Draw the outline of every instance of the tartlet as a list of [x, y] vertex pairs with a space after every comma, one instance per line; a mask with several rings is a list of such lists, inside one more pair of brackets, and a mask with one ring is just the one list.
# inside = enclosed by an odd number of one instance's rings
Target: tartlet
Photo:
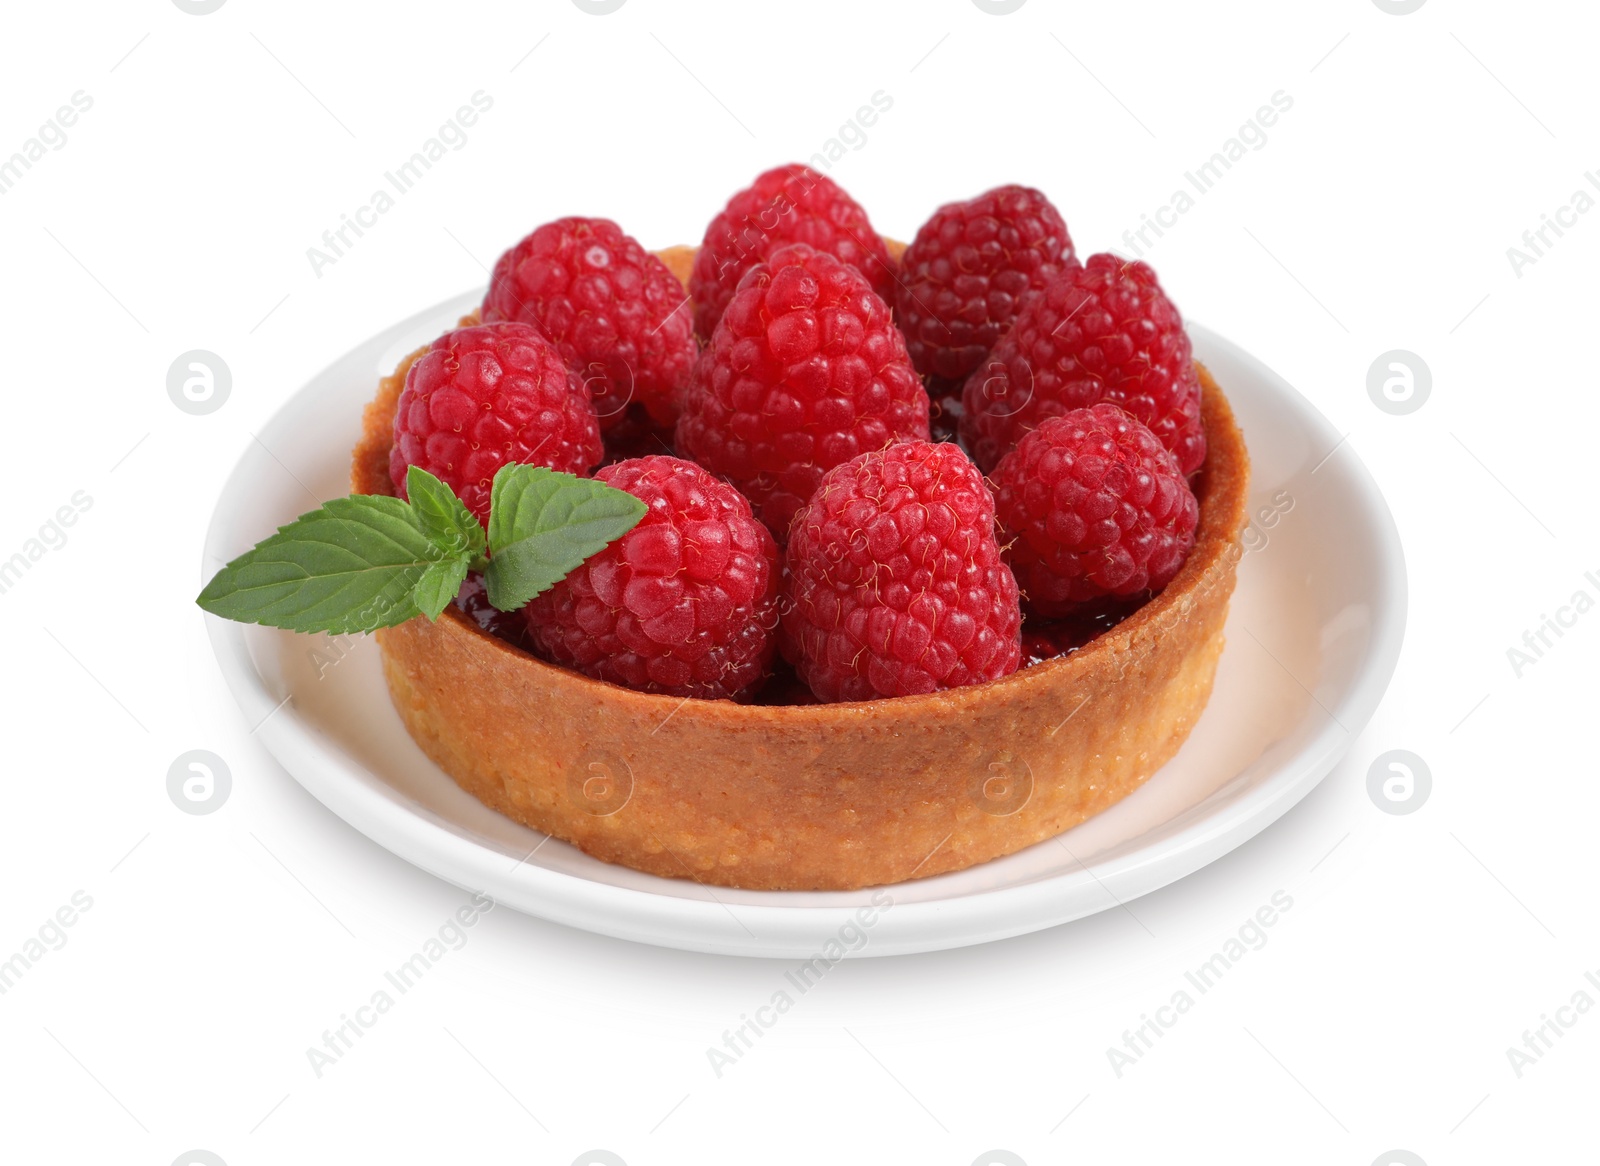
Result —
[[[499, 812], [599, 858], [656, 875], [753, 890], [849, 890], [966, 869], [1062, 833], [1132, 793], [1179, 749], [1210, 697], [1246, 519], [1248, 455], [1225, 395], [1201, 365], [1207, 457], [1194, 482], [1200, 513], [1194, 548], [1176, 577], [1158, 596], [1078, 650], [987, 683], [923, 695], [824, 705], [761, 705], [671, 697], [628, 690], [552, 665], [487, 632], [452, 606], [434, 623], [420, 617], [376, 634], [393, 703], [414, 741], [465, 790]], [[380, 384], [352, 457], [354, 492], [393, 494], [388, 468], [394, 410], [414, 353]], [[695, 249], [680, 246], [657, 254], [686, 282]]]

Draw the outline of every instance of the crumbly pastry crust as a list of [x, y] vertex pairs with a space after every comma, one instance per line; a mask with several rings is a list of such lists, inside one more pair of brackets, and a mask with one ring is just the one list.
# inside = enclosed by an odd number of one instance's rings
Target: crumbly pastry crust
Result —
[[[464, 789], [497, 811], [604, 860], [661, 876], [756, 890], [845, 890], [893, 883], [969, 868], [1062, 833], [1132, 793], [1179, 750], [1210, 696], [1246, 518], [1249, 457], [1223, 392], [1202, 365], [1203, 416], [1209, 451], [1195, 486], [1201, 508], [1195, 546], [1179, 573], [1161, 594], [1080, 650], [984, 684], [925, 695], [844, 704], [769, 706], [674, 698], [631, 691], [555, 667], [485, 632], [450, 606], [435, 624], [421, 618], [376, 633], [394, 706], [416, 743]], [[358, 493], [393, 493], [387, 469], [394, 409], [414, 353], [383, 381], [363, 417], [363, 436], [353, 452], [352, 487]], [[657, 254], [685, 281], [695, 249], [681, 246]]]

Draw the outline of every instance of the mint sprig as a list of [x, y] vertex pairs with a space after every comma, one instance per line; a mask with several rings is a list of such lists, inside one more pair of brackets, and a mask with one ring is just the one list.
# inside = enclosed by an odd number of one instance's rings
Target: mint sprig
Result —
[[455, 596], [470, 570], [484, 572], [489, 601], [502, 611], [517, 609], [637, 524], [646, 511], [642, 501], [603, 483], [530, 465], [503, 466], [492, 483], [489, 534], [444, 482], [413, 465], [406, 481], [409, 502], [383, 495], [355, 495], [333, 500], [291, 522], [221, 569], [196, 599], [202, 609], [225, 618], [304, 632], [354, 633], [397, 625], [421, 614], [434, 621]]

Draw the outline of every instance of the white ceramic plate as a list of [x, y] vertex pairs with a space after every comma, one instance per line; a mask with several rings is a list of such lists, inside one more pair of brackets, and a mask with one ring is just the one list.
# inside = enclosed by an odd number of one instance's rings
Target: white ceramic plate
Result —
[[[979, 867], [867, 893], [748, 892], [662, 879], [600, 862], [490, 811], [461, 790], [413, 744], [390, 704], [373, 641], [304, 636], [205, 617], [222, 670], [256, 735], [291, 774], [332, 811], [388, 849], [443, 879], [539, 917], [613, 936], [698, 951], [790, 958], [816, 955], [877, 896], [864, 944], [844, 930], [857, 955], [895, 955], [980, 943], [1058, 925], [1135, 898], [1198, 870], [1264, 829], [1309, 792], [1332, 768], [1379, 704], [1400, 650], [1406, 607], [1404, 560], [1392, 518], [1370, 475], [1323, 417], [1282, 379], [1221, 337], [1191, 325], [1196, 350], [1230, 397], [1252, 454], [1252, 523], [1227, 626], [1228, 640], [1209, 707], [1179, 754], [1134, 795], [1065, 835]], [[230, 475], [206, 539], [205, 577], [281, 524], [348, 489], [349, 452], [359, 432], [362, 407], [402, 355], [451, 327], [479, 298], [472, 292], [374, 336], [315, 378], [281, 408]]]

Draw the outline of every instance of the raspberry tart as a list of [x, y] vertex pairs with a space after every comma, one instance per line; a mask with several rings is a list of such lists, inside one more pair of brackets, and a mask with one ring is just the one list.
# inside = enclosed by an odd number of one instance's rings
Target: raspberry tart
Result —
[[299, 630], [375, 631], [393, 704], [412, 739], [465, 790], [496, 811], [602, 859], [659, 876], [754, 890], [852, 890], [962, 870], [1057, 836], [1133, 792], [1179, 750], [1210, 698], [1246, 519], [1248, 453], [1223, 391], [1193, 358], [1181, 318], [1148, 266], [1097, 254], [1080, 264], [1060, 213], [1037, 191], [1012, 185], [938, 208], [911, 251], [872, 232], [864, 211], [835, 184], [800, 167], [778, 167], [735, 196], [713, 220], [703, 247], [646, 252], [610, 220], [567, 218], [535, 230], [498, 262], [484, 306], [381, 380], [352, 456], [352, 495], [301, 517], [219, 572], [198, 601], [215, 614]]

